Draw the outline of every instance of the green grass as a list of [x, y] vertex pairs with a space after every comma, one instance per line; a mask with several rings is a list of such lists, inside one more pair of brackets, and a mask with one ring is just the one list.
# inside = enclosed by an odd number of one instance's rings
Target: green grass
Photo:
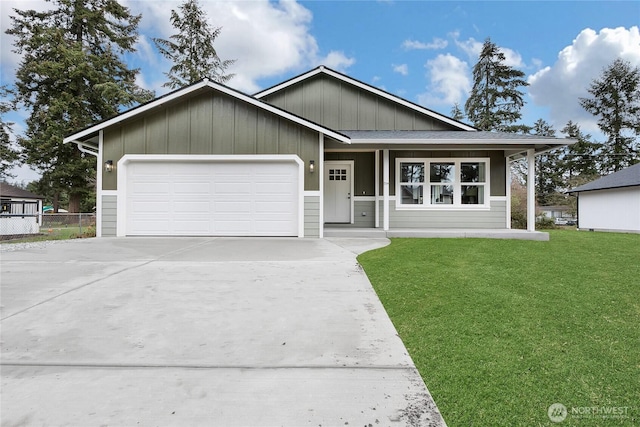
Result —
[[40, 230], [40, 234], [31, 236], [8, 240], [0, 240], [0, 244], [6, 244], [43, 241], [52, 240], [64, 240], [80, 238], [93, 237], [95, 236], [95, 227], [89, 226], [83, 226], [81, 230], [78, 226], [68, 226], [70, 227], [52, 228], [48, 228], [42, 227]]
[[[550, 242], [479, 239], [393, 239], [390, 246], [360, 255], [359, 259], [449, 426], [563, 426], [640, 425], [640, 235], [552, 230]], [[585, 407], [628, 407], [620, 418], [579, 417], [571, 414], [572, 409], [585, 412]], [[568, 419], [559, 424], [551, 423], [546, 409], [557, 401], [569, 409]]]

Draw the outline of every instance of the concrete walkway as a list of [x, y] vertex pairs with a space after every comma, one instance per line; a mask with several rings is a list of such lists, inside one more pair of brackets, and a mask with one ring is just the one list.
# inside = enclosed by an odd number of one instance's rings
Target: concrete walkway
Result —
[[441, 426], [445, 424], [373, 289], [355, 259], [356, 253], [388, 244], [387, 239], [144, 238], [104, 239], [57, 242], [41, 248], [0, 252], [2, 383], [0, 415], [3, 426], [34, 425], [105, 426], [392, 426], [415, 425]]

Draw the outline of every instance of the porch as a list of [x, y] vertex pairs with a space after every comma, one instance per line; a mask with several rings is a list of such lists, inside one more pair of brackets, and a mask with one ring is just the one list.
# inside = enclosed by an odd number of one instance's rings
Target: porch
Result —
[[508, 239], [542, 241], [549, 241], [549, 234], [545, 232], [514, 229], [416, 229], [402, 228], [390, 229], [386, 231], [381, 228], [356, 228], [324, 225], [324, 237], [363, 238], [391, 238], [395, 237], [416, 238], [477, 238]]

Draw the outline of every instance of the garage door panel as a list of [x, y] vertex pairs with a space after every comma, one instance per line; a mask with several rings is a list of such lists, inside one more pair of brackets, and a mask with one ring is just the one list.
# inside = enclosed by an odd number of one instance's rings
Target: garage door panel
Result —
[[298, 205], [299, 201], [298, 164], [291, 161], [263, 162], [233, 162], [203, 161], [166, 163], [138, 162], [133, 161], [128, 169], [126, 235], [210, 235], [233, 236], [296, 236], [298, 232]]

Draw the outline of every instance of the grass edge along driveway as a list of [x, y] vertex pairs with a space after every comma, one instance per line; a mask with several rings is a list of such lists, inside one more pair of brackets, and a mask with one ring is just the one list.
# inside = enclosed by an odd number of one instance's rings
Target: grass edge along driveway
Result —
[[[480, 239], [393, 239], [390, 246], [362, 254], [358, 259], [366, 272], [449, 426], [569, 426], [640, 425], [640, 235], [567, 231], [552, 231], [550, 242]], [[549, 406], [561, 402], [569, 412], [562, 423], [554, 424], [547, 414]]]

